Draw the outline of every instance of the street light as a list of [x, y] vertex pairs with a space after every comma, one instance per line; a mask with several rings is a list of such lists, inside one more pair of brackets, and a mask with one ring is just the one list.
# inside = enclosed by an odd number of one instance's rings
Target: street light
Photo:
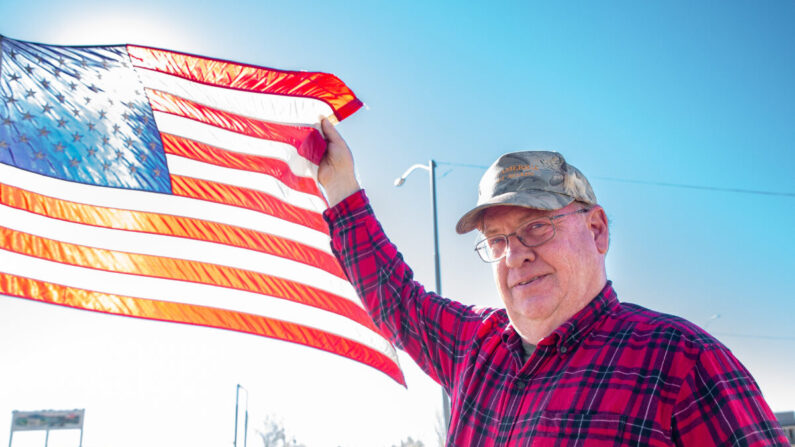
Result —
[[247, 447], [247, 436], [248, 414], [248, 390], [240, 384], [237, 384], [236, 391], [235, 416], [235, 429], [233, 446], [237, 447], [238, 424], [239, 404], [239, 397], [241, 389], [245, 391], [246, 395], [245, 410], [244, 429], [244, 433], [243, 446]]
[[[423, 164], [415, 164], [406, 170], [400, 177], [395, 180], [394, 185], [399, 188], [405, 181], [408, 176], [417, 169], [423, 169], [429, 172], [431, 204], [433, 221], [433, 250], [435, 273], [435, 290], [438, 295], [442, 295], [438, 235], [436, 196], [436, 163], [432, 158], [427, 165]], [[449, 425], [451, 406], [449, 397], [446, 392], [442, 389], [443, 401], [443, 413], [445, 425]]]
[[433, 250], [435, 274], [435, 290], [438, 295], [442, 295], [441, 284], [441, 280], [438, 235], [436, 196], [436, 178], [435, 171], [437, 164], [432, 158], [427, 165], [421, 164], [416, 164], [407, 169], [404, 174], [395, 180], [394, 184], [397, 188], [402, 185], [410, 174], [417, 169], [423, 169], [429, 172], [430, 180], [430, 189], [431, 203], [433, 222]]

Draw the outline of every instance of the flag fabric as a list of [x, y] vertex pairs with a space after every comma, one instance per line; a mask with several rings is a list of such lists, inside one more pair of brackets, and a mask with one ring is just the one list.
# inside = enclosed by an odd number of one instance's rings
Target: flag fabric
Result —
[[325, 151], [325, 141], [318, 129], [321, 116], [340, 121], [361, 107], [361, 102], [336, 76], [323, 73], [284, 71], [133, 45], [78, 47], [42, 45], [0, 37], [0, 274], [1, 294], [98, 312], [226, 329], [294, 342], [344, 356], [378, 369], [405, 386], [394, 348], [374, 326], [332, 254], [322, 212], [327, 205], [316, 183], [318, 164]]

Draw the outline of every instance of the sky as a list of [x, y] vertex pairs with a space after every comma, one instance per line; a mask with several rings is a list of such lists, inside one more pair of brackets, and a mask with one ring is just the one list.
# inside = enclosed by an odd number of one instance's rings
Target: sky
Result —
[[[782, 0], [756, 3], [738, 1], [600, 2], [459, 2], [85, 1], [6, 0], [0, 3], [0, 35], [51, 44], [84, 45], [134, 43], [283, 69], [333, 72], [368, 105], [338, 126], [353, 151], [361, 181], [384, 228], [424, 284], [433, 287], [432, 222], [427, 173], [418, 170], [398, 189], [392, 182], [411, 165], [436, 160], [442, 288], [446, 296], [481, 306], [501, 306], [489, 268], [473, 252], [475, 235], [456, 235], [454, 223], [475, 204], [477, 182], [487, 166], [504, 152], [529, 149], [557, 150], [588, 177], [611, 222], [611, 244], [606, 267], [621, 300], [678, 315], [706, 328], [731, 349], [755, 377], [773, 411], [795, 411], [795, 355], [795, 263], [791, 254], [795, 251], [795, 30], [795, 2]], [[267, 417], [276, 418], [305, 446], [390, 446], [409, 436], [435, 446], [442, 391], [402, 354], [407, 389], [375, 370], [327, 353], [245, 334], [97, 314], [0, 296], [0, 439], [8, 435], [12, 410], [86, 408], [84, 446], [232, 446], [236, 384], [242, 384], [241, 405], [248, 399], [250, 445], [257, 445], [256, 431]], [[13, 447], [43, 445], [44, 433], [14, 434]], [[51, 447], [77, 445], [77, 431], [51, 433]]]

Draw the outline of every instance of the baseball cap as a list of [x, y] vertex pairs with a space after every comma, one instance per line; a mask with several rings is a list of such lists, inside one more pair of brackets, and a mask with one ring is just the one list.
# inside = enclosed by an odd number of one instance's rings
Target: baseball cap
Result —
[[575, 167], [567, 163], [560, 153], [549, 151], [522, 151], [503, 154], [491, 165], [481, 179], [479, 185], [477, 206], [462, 216], [456, 226], [456, 230], [460, 235], [469, 232], [477, 227], [482, 213], [488, 208], [501, 205], [510, 205], [542, 210], [553, 210], [562, 208], [576, 200], [589, 204], [596, 204], [596, 198], [591, 186], [583, 174]]

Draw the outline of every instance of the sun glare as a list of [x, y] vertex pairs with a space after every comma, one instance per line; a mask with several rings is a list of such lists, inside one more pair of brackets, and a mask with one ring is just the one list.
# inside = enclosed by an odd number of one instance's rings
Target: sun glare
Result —
[[67, 45], [101, 45], [134, 44], [177, 49], [189, 49], [201, 46], [202, 34], [196, 32], [194, 28], [187, 26], [185, 21], [175, 22], [156, 14], [142, 12], [135, 8], [109, 7], [105, 9], [96, 9], [93, 13], [84, 11], [66, 13], [72, 16], [58, 22], [60, 25], [51, 29], [46, 42]]

